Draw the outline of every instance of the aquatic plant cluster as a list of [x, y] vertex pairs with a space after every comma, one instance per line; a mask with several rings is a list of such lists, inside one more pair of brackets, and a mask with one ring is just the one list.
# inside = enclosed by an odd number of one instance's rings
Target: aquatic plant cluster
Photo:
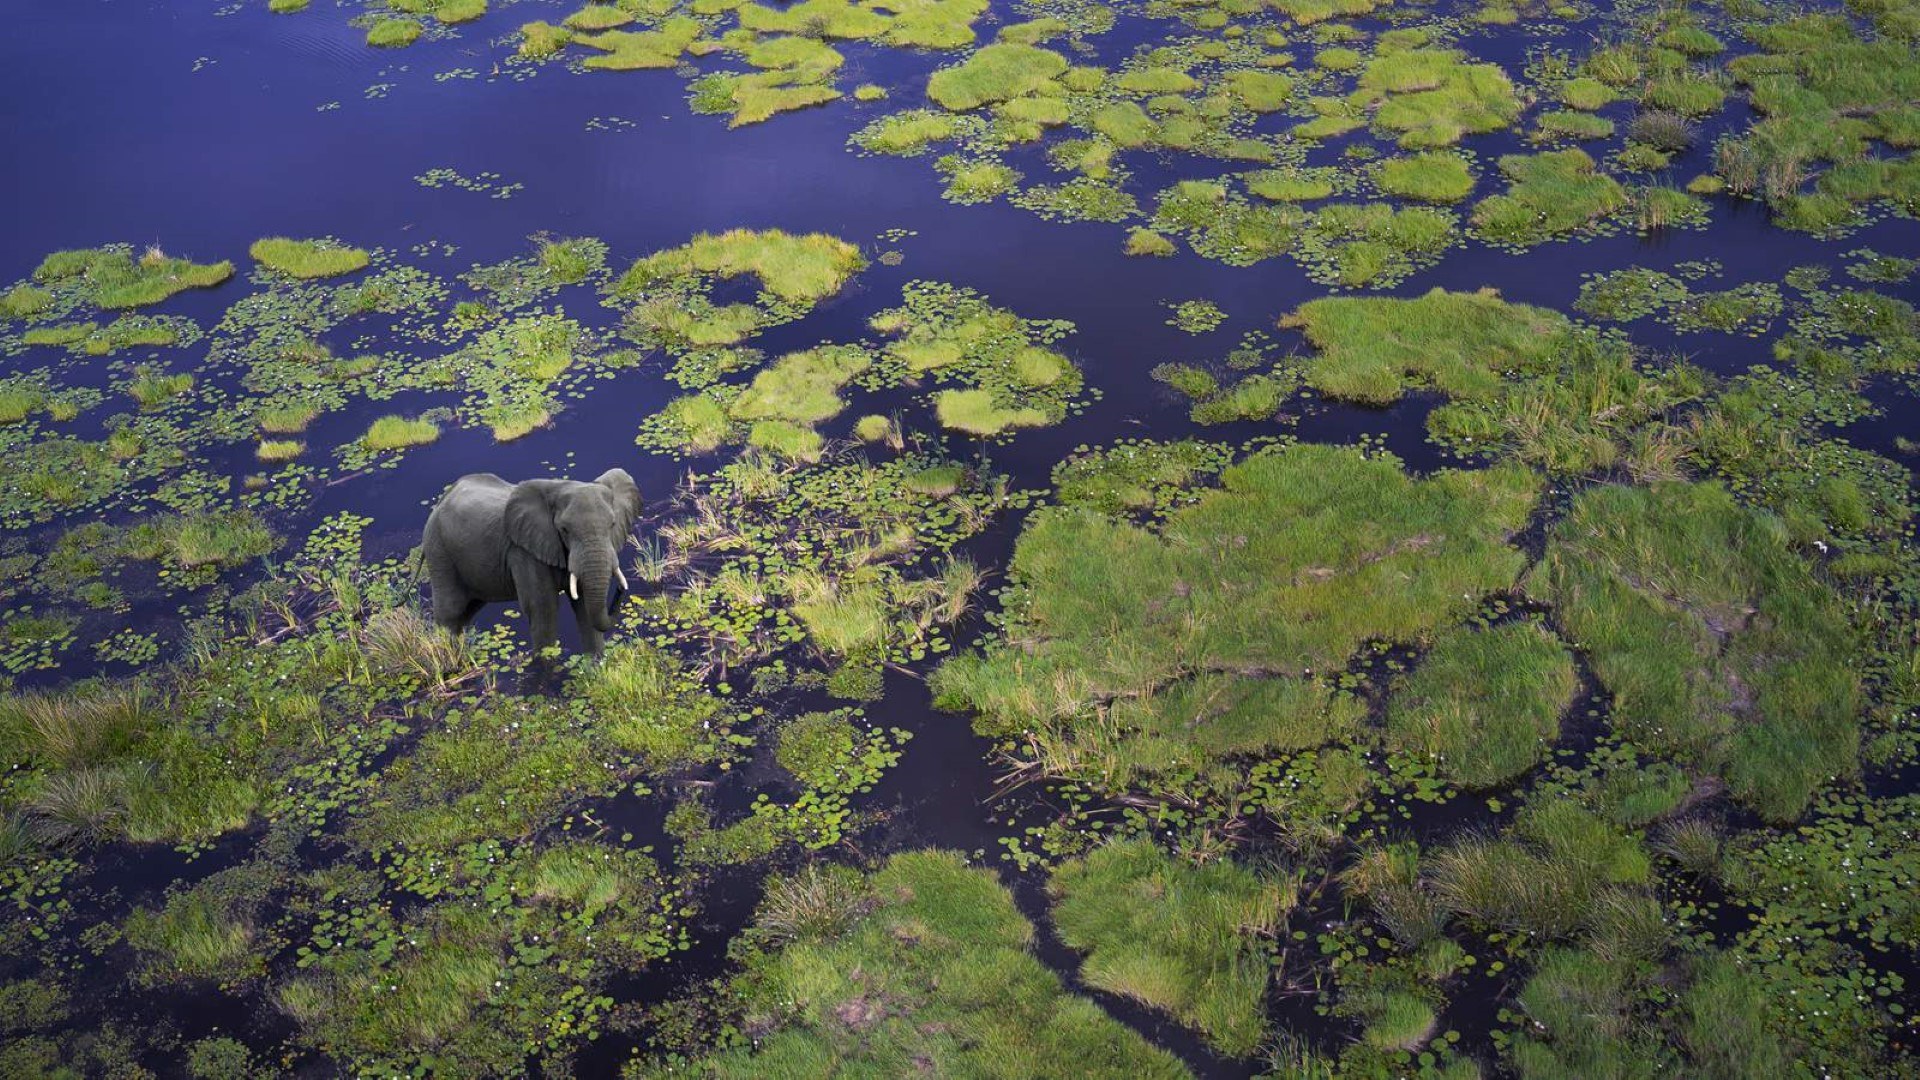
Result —
[[[1432, 6], [1370, 1], [621, 0], [583, 5], [392, 0], [349, 7], [367, 46], [418, 59], [455, 44], [497, 53], [496, 77], [681, 78], [706, 140], [804, 108], [859, 110], [833, 137], [874, 158], [930, 158], [941, 198], [1105, 230], [1124, 269], [1291, 260], [1310, 298], [1282, 304], [1177, 289], [1136, 315], [1173, 354], [1094, 353], [1098, 329], [971, 277], [894, 273], [908, 238], [753, 226], [687, 234], [652, 252], [542, 232], [509, 258], [460, 266], [450, 245], [359, 235], [265, 237], [234, 251], [115, 244], [46, 253], [0, 291], [0, 755], [0, 1075], [803, 1075], [1448, 1077], [1906, 1075], [1914, 1071], [1920, 590], [1909, 438], [1870, 438], [1920, 387], [1917, 253], [1834, 244], [1800, 265], [1596, 266], [1555, 307], [1476, 287], [1385, 290], [1477, 248], [1502, 257], [1619, 233], [1715, 229], [1752, 202], [1757, 235], [1910, 239], [1920, 200], [1920, 16], [1891, 1], [1821, 13], [1752, 2], [1610, 10], [1535, 0]], [[368, 478], [459, 467], [447, 450], [544, 447], [571, 433], [651, 467], [645, 514], [605, 659], [530, 654], [514, 618], [455, 639], [430, 623], [408, 521], [345, 511]], [[979, 769], [977, 848], [924, 843], [902, 780]], [[500, 173], [433, 169], [416, 182], [512, 196]], [[1127, 428], [1099, 414], [1132, 380], [1149, 393]], [[329, 19], [303, 0], [270, 0], [272, 19]]]

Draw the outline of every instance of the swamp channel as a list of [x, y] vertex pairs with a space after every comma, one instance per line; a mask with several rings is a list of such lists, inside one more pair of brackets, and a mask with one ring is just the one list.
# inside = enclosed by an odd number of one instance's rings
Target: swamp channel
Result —
[[[0, 755], [0, 1077], [502, 1076], [957, 1077], [1915, 1077], [1920, 887], [1920, 567], [1913, 469], [1920, 454], [1920, 6], [1912, 0], [1121, 0], [20, 0], [0, 38]], [[566, 614], [559, 649], [535, 656], [516, 604], [492, 603], [459, 639], [433, 623], [420, 541], [429, 509], [462, 474], [589, 479], [622, 468], [643, 495], [604, 658], [587, 657]]]

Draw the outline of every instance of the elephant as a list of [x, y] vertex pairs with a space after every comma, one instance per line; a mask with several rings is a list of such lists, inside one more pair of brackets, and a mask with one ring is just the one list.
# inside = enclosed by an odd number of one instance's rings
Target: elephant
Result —
[[628, 538], [642, 506], [640, 491], [629, 473], [615, 467], [591, 482], [541, 478], [512, 484], [491, 473], [467, 474], [456, 481], [433, 507], [424, 530], [422, 552], [430, 581], [435, 622], [458, 636], [486, 602], [517, 601], [530, 620], [533, 649], [537, 652], [557, 641], [558, 594], [570, 596], [583, 647], [596, 658], [604, 653], [604, 635], [613, 625], [610, 589], [614, 581], [627, 588], [616, 554]]

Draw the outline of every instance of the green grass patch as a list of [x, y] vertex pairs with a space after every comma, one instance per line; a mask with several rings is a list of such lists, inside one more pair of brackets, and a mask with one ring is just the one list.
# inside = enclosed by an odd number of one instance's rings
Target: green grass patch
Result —
[[609, 30], [596, 34], [573, 33], [568, 40], [601, 53], [583, 60], [583, 67], [596, 70], [641, 70], [673, 68], [680, 63], [688, 47], [700, 37], [702, 29], [698, 22], [685, 16], [665, 21], [656, 29], [644, 31]]
[[1399, 399], [1410, 376], [1457, 397], [1489, 394], [1498, 386], [1502, 370], [1545, 354], [1566, 324], [1564, 317], [1548, 309], [1509, 303], [1488, 292], [1458, 293], [1437, 289], [1415, 299], [1334, 297], [1309, 302], [1288, 318], [1320, 352], [1306, 367], [1306, 383], [1330, 397], [1380, 406]]
[[269, 269], [303, 279], [330, 277], [351, 273], [368, 266], [370, 254], [363, 249], [342, 245], [330, 240], [300, 240], [283, 237], [273, 237], [256, 241], [249, 249], [250, 256]]
[[1067, 70], [1067, 60], [1057, 52], [1035, 46], [998, 42], [983, 47], [970, 56], [964, 64], [936, 72], [929, 80], [926, 93], [936, 104], [953, 111], [964, 111], [1042, 91]]
[[867, 261], [856, 246], [824, 233], [795, 235], [777, 229], [765, 230], [736, 229], [720, 234], [701, 233], [684, 246], [659, 252], [640, 260], [624, 274], [615, 288], [619, 292], [639, 291], [664, 280], [694, 274], [707, 274], [722, 278], [753, 275], [767, 292], [780, 299], [812, 302], [836, 293], [854, 273], [865, 267]]
[[390, 415], [376, 420], [362, 437], [361, 443], [369, 449], [377, 451], [395, 450], [434, 442], [440, 435], [440, 428], [430, 421]]
[[186, 373], [163, 374], [159, 373], [141, 374], [126, 385], [127, 393], [135, 399], [143, 409], [157, 408], [191, 389], [194, 383], [194, 376]]
[[980, 437], [998, 435], [1015, 428], [1045, 426], [1055, 421], [1046, 411], [1035, 407], [999, 404], [991, 391], [983, 389], [954, 389], [942, 391], [935, 396], [936, 414], [943, 427]]
[[1264, 997], [1271, 973], [1269, 945], [1296, 899], [1289, 884], [1266, 880], [1222, 858], [1199, 865], [1170, 857], [1150, 840], [1112, 842], [1055, 870], [1049, 889], [1057, 899], [1053, 919], [1065, 944], [1087, 954], [1079, 974], [1088, 985], [1139, 1001], [1201, 1031], [1215, 1050], [1228, 1057], [1245, 1058], [1256, 1050], [1268, 1031]]
[[1373, 123], [1385, 131], [1395, 133], [1402, 148], [1417, 150], [1451, 146], [1467, 134], [1484, 134], [1511, 126], [1523, 109], [1511, 82], [1499, 65], [1468, 63], [1463, 54], [1452, 50], [1419, 48], [1381, 54], [1368, 62], [1346, 104], [1357, 109], [1373, 109]]
[[968, 866], [958, 854], [930, 851], [895, 855], [866, 880], [837, 867], [771, 887], [756, 920], [756, 932], [781, 944], [754, 956], [737, 984], [745, 995], [745, 1025], [765, 1033], [751, 1043], [700, 1063], [715, 1077], [753, 1078], [844, 1073], [875, 1076], [932, 1075], [1034, 1078], [1056, 1074], [1064, 1061], [1083, 1073], [1172, 1079], [1186, 1073], [1175, 1057], [1151, 1045], [1084, 998], [1065, 993], [1057, 978], [1030, 953], [1034, 931], [990, 870]]
[[46, 257], [32, 275], [41, 284], [60, 283], [79, 285], [81, 299], [110, 310], [152, 305], [190, 288], [208, 288], [226, 281], [234, 271], [230, 261], [204, 265], [166, 255], [157, 247], [149, 248], [136, 259], [129, 249], [121, 247], [60, 251]]
[[1851, 776], [1858, 768], [1860, 688], [1858, 646], [1839, 603], [1792, 550], [1779, 519], [1738, 505], [1718, 484], [1667, 483], [1650, 488], [1598, 487], [1582, 495], [1556, 529], [1532, 584], [1557, 605], [1568, 632], [1586, 649], [1595, 672], [1614, 697], [1613, 722], [1624, 733], [1725, 777], [1734, 795], [1773, 820], [1792, 820], [1830, 778]]
[[1394, 747], [1433, 763], [1440, 776], [1471, 789], [1495, 787], [1509, 782], [1539, 762], [1559, 732], [1560, 722], [1578, 686], [1570, 653], [1549, 632], [1531, 623], [1516, 622], [1481, 631], [1454, 630], [1438, 638], [1413, 675], [1397, 688], [1388, 710], [1388, 737]]
[[409, 46], [423, 33], [420, 24], [410, 19], [392, 18], [378, 18], [369, 26], [365, 40], [369, 46], [381, 48], [396, 48]]
[[1275, 112], [1285, 107], [1292, 98], [1293, 80], [1283, 73], [1253, 70], [1235, 70], [1226, 75], [1226, 88], [1240, 104], [1256, 113]]
[[22, 282], [0, 296], [0, 319], [24, 319], [38, 314], [52, 306], [54, 298], [50, 292]]
[[1366, 710], [1358, 702], [1336, 695], [1312, 674], [1338, 668], [1365, 641], [1414, 640], [1463, 616], [1486, 592], [1511, 586], [1523, 559], [1503, 541], [1524, 520], [1536, 497], [1536, 481], [1527, 470], [1505, 468], [1410, 479], [1394, 460], [1326, 446], [1294, 446], [1257, 454], [1222, 473], [1223, 487], [1170, 514], [1157, 531], [1073, 507], [1041, 511], [1031, 518], [1015, 549], [1007, 644], [951, 660], [934, 675], [937, 699], [944, 707], [975, 710], [980, 732], [1021, 742], [1050, 772], [1122, 784], [1134, 776], [1176, 768], [1210, 770], [1232, 756], [1309, 749], [1350, 734]]
[[1375, 182], [1383, 192], [1389, 195], [1430, 203], [1454, 203], [1466, 198], [1473, 190], [1475, 180], [1467, 159], [1457, 154], [1437, 151], [1402, 157], [1390, 158], [1376, 165]]
[[870, 368], [873, 358], [860, 346], [823, 346], [781, 358], [776, 364], [757, 374], [751, 385], [729, 406], [728, 414], [737, 421], [781, 419], [809, 425], [836, 416], [847, 404], [837, 394], [849, 380]]
[[1500, 169], [1512, 181], [1507, 192], [1486, 198], [1474, 207], [1470, 220], [1477, 231], [1489, 241], [1525, 247], [1582, 230], [1628, 206], [1629, 196], [1618, 182], [1598, 171], [1592, 158], [1577, 148], [1530, 155], [1507, 155], [1500, 158]]

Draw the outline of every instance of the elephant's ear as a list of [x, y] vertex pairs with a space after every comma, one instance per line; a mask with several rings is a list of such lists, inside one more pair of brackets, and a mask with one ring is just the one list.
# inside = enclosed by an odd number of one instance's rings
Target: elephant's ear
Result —
[[608, 489], [612, 494], [615, 506], [629, 524], [639, 517], [642, 507], [642, 498], [635, 482], [624, 469], [614, 468], [596, 478], [596, 483]]
[[539, 482], [522, 482], [515, 486], [507, 501], [504, 523], [508, 539], [550, 566], [567, 566], [565, 545], [554, 520], [555, 510], [549, 497], [547, 486]]

